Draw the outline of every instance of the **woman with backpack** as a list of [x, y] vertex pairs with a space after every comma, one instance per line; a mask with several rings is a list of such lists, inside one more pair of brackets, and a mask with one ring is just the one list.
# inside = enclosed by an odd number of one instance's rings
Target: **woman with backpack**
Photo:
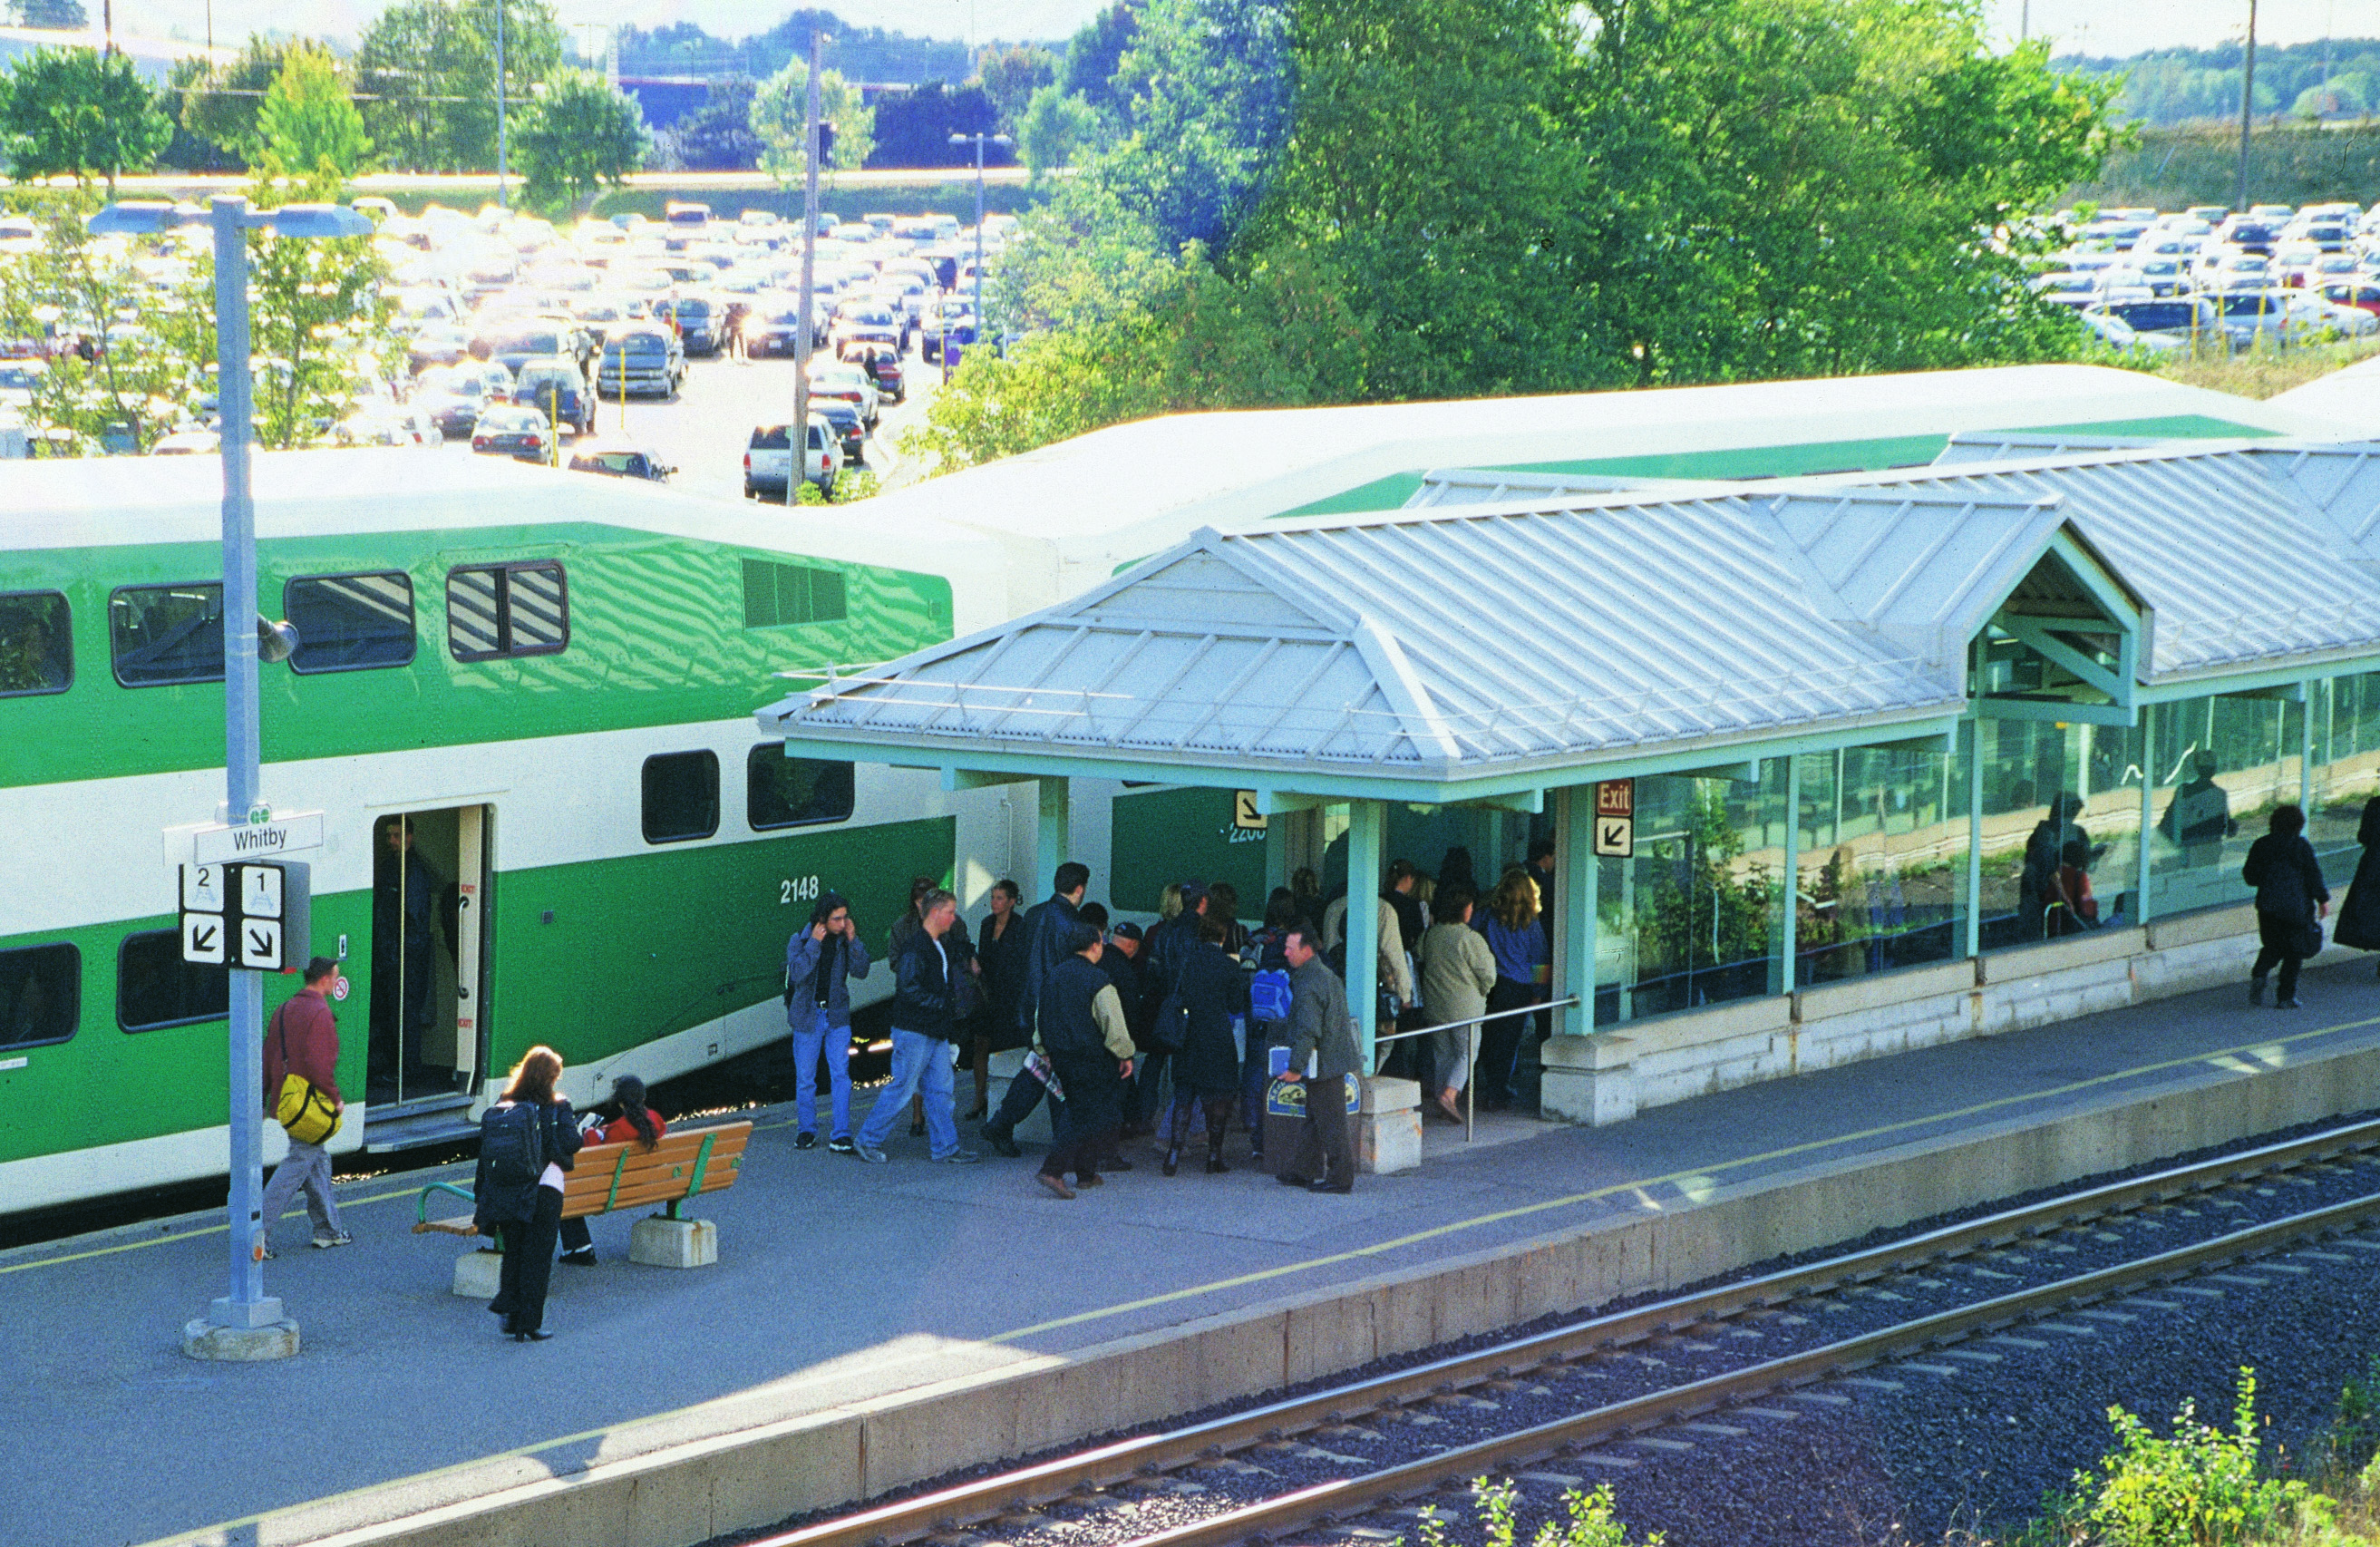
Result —
[[503, 1254], [499, 1291], [488, 1309], [503, 1318], [503, 1331], [517, 1342], [542, 1342], [553, 1336], [541, 1323], [559, 1230], [566, 1178], [582, 1142], [570, 1104], [555, 1090], [565, 1066], [559, 1054], [542, 1044], [530, 1049], [513, 1071], [502, 1098], [481, 1118], [481, 1140], [475, 1186], [475, 1221], [481, 1233], [499, 1237]]
[[[606, 1122], [592, 1119], [591, 1126], [582, 1130], [584, 1146], [636, 1142], [644, 1152], [652, 1151], [666, 1132], [666, 1122], [648, 1107], [645, 1082], [632, 1075], [624, 1075], [613, 1082], [612, 1103], [621, 1115]], [[597, 1262], [589, 1226], [583, 1218], [571, 1218], [559, 1223], [560, 1262], [589, 1267]]]

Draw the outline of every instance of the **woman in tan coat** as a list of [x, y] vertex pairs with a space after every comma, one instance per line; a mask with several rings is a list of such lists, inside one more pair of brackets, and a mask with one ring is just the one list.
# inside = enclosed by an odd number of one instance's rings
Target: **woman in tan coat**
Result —
[[1449, 1121], [1462, 1122], [1460, 1098], [1470, 1076], [1475, 1020], [1485, 1016], [1497, 976], [1495, 959], [1484, 937], [1469, 926], [1475, 898], [1469, 887], [1457, 883], [1440, 888], [1434, 900], [1432, 926], [1422, 936], [1419, 950], [1423, 1004], [1431, 1021], [1445, 1028], [1431, 1038], [1439, 1089], [1435, 1102]]

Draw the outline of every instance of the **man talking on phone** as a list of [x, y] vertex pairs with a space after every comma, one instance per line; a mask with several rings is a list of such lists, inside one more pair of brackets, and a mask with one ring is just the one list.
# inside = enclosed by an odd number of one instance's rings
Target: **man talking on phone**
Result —
[[789, 939], [786, 959], [786, 1008], [796, 1072], [797, 1150], [811, 1150], [817, 1145], [816, 1101], [818, 1063], [824, 1054], [831, 1082], [833, 1130], [828, 1148], [834, 1153], [856, 1154], [850, 1122], [851, 1078], [848, 1066], [851, 1012], [848, 981], [867, 978], [870, 968], [869, 954], [852, 920], [846, 898], [829, 890], [816, 902], [809, 923]]

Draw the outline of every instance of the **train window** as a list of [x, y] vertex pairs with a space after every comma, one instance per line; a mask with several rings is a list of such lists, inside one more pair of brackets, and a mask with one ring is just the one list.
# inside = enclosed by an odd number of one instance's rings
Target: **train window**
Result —
[[566, 646], [569, 635], [565, 575], [559, 562], [540, 561], [492, 566], [458, 567], [449, 572], [447, 590], [449, 645], [455, 659], [464, 662], [560, 653]]
[[72, 663], [68, 604], [63, 595], [53, 591], [0, 595], [0, 696], [28, 696], [63, 692], [71, 685]]
[[117, 1020], [126, 1031], [141, 1031], [222, 1018], [228, 1013], [228, 973], [225, 968], [191, 965], [183, 961], [181, 931], [174, 929], [126, 935], [119, 951], [117, 986]]
[[128, 688], [220, 681], [224, 679], [223, 590], [219, 581], [189, 584], [120, 588], [111, 595], [109, 618], [113, 668], [117, 680]]
[[832, 568], [746, 559], [743, 565], [746, 628], [804, 625], [844, 620], [847, 615], [846, 587], [842, 571]]
[[705, 838], [716, 833], [719, 824], [720, 774], [717, 755], [708, 750], [657, 755], [645, 760], [642, 775], [642, 831], [647, 843], [658, 844]]
[[754, 831], [843, 822], [852, 817], [855, 802], [854, 764], [849, 761], [787, 758], [781, 740], [756, 745], [747, 757], [747, 819]]
[[298, 578], [285, 587], [284, 615], [298, 632], [298, 644], [289, 664], [302, 674], [402, 666], [410, 663], [417, 648], [411, 579], [400, 571]]
[[74, 1035], [79, 1018], [80, 954], [76, 946], [63, 943], [0, 951], [0, 1048], [17, 1048], [67, 1041]]

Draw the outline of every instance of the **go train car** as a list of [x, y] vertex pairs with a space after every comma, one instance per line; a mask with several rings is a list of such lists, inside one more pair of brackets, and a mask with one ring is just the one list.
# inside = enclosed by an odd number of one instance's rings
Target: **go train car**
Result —
[[[883, 660], [1007, 616], [1002, 554], [982, 538], [928, 520], [884, 517], [860, 524], [786, 518], [586, 476], [402, 450], [296, 453], [258, 457], [259, 606], [301, 637], [288, 663], [261, 667], [264, 795], [278, 811], [322, 811], [325, 842], [312, 860], [312, 950], [342, 959], [340, 1086], [351, 1110], [334, 1149], [395, 1148], [456, 1136], [518, 1054], [542, 1041], [565, 1054], [575, 1096], [589, 1098], [620, 1071], [660, 1078], [736, 1054], [780, 1034], [783, 944], [823, 886], [844, 891], [878, 934], [905, 904], [912, 874], [952, 875], [962, 849], [1006, 855], [998, 792], [943, 793], [933, 774], [788, 760], [751, 719], [786, 672]], [[211, 457], [14, 464], [0, 542], [0, 1097], [13, 1115], [0, 1142], [0, 1212], [213, 1175], [225, 1170], [225, 974], [181, 961], [173, 830], [215, 820], [224, 793], [219, 467]], [[299, 986], [294, 971], [268, 983], [268, 1009]]]

